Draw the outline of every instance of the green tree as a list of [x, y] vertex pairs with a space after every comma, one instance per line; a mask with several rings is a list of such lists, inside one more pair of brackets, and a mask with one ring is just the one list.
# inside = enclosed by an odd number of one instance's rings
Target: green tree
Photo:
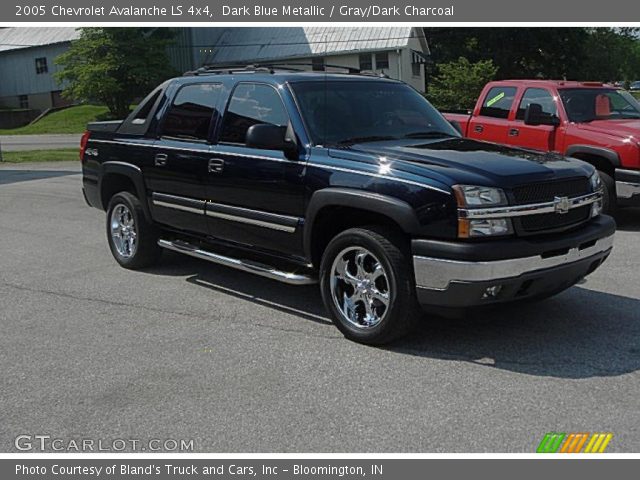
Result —
[[[423, 29], [432, 52], [432, 60], [437, 64], [454, 61], [462, 56], [473, 62], [490, 59], [498, 69], [497, 79], [522, 78], [535, 78], [581, 80], [618, 80], [638, 75], [638, 46], [640, 42], [637, 28], [602, 28], [568, 27], [541, 28], [537, 27], [497, 28], [438, 28]], [[431, 75], [438, 75], [437, 67], [431, 69]]]
[[498, 69], [490, 59], [473, 63], [462, 56], [455, 61], [437, 65], [438, 73], [429, 89], [427, 97], [437, 108], [445, 110], [464, 110], [473, 108], [480, 93], [485, 84], [495, 78]]
[[57, 80], [64, 84], [64, 96], [86, 102], [99, 102], [106, 105], [112, 115], [117, 118], [123, 118], [128, 114], [131, 103], [162, 81], [176, 74], [171, 67], [166, 53], [167, 47], [173, 40], [175, 33], [171, 28], [82, 28], [80, 38], [72, 43], [70, 49], [55, 60], [63, 68], [56, 75]]

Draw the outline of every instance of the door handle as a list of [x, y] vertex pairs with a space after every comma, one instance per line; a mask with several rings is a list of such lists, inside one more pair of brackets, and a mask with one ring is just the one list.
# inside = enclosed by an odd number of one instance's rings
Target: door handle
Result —
[[508, 130], [508, 135], [512, 137], [515, 137], [519, 135], [519, 129], [515, 128], [512, 128]]
[[168, 158], [168, 156], [169, 155], [160, 153], [155, 155], [154, 164], [157, 166], [166, 166]]
[[477, 125], [474, 127], [474, 131], [478, 133], [482, 133], [484, 129], [485, 128], [481, 125]]
[[223, 171], [225, 162], [223, 159], [215, 158], [209, 160], [208, 165], [208, 172], [211, 173], [220, 173]]

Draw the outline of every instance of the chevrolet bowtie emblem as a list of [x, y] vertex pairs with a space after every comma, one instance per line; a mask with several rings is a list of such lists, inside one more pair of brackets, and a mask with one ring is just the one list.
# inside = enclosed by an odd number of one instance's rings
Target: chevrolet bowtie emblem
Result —
[[568, 213], [569, 210], [571, 205], [568, 197], [557, 197], [557, 195], [554, 199], [554, 208], [555, 212], [560, 214], [564, 214]]

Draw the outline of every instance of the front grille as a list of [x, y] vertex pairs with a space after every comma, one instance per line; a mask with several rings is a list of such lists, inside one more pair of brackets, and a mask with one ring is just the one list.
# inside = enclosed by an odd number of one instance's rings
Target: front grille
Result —
[[584, 195], [590, 193], [590, 188], [589, 179], [585, 177], [544, 183], [539, 183], [520, 186], [513, 189], [513, 195], [515, 204], [520, 205], [525, 204], [547, 202], [553, 201], [555, 197], [574, 197]]
[[591, 206], [587, 204], [586, 206], [575, 208], [565, 214], [553, 213], [548, 213], [521, 217], [519, 222], [522, 231], [529, 234], [541, 232], [547, 230], [554, 230], [569, 227], [585, 221], [589, 219]]

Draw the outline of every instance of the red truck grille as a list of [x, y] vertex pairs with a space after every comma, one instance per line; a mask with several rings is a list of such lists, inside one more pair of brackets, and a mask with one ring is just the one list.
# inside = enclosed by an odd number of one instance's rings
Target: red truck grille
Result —
[[574, 197], [590, 193], [590, 188], [589, 179], [585, 177], [559, 181], [526, 185], [514, 188], [512, 192], [516, 204], [526, 204], [553, 201], [556, 196], [561, 197]]

